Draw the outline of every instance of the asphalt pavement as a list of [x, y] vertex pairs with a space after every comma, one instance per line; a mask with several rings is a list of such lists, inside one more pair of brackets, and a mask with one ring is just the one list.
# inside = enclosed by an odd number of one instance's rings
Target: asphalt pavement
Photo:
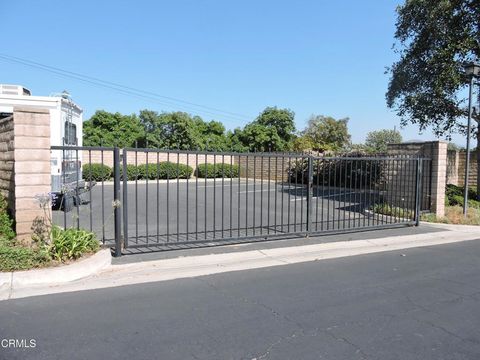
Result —
[[0, 302], [0, 344], [9, 344], [2, 339], [19, 339], [18, 344], [36, 344], [27, 348], [0, 347], [0, 359], [270, 359], [402, 359], [480, 359], [480, 248], [478, 240], [452, 244], [418, 248], [234, 272], [177, 280], [27, 298]]
[[[377, 214], [372, 215], [365, 212], [371, 204], [381, 202], [380, 194], [374, 191], [324, 187], [314, 188], [311, 207], [308, 211], [306, 187], [300, 184], [291, 184], [271, 181], [228, 179], [202, 180], [197, 183], [195, 179], [188, 181], [175, 179], [170, 181], [129, 182], [125, 199], [122, 185], [122, 205], [127, 208], [127, 219], [121, 219], [128, 224], [127, 235], [128, 244], [132, 246], [149, 244], [173, 244], [185, 242], [206, 242], [219, 239], [235, 239], [255, 236], [272, 235], [297, 234], [307, 232], [307, 214], [309, 210], [313, 231], [330, 231], [359, 228], [410, 221], [400, 214], [394, 218], [387, 219]], [[80, 228], [94, 231], [100, 239], [104, 239], [109, 242], [114, 240], [113, 193], [113, 185], [98, 183], [91, 191], [82, 195], [86, 202], [68, 213], [61, 211], [54, 211], [53, 220], [57, 225], [70, 227], [78, 224]], [[413, 208], [413, 194], [403, 199], [405, 208]], [[385, 201], [394, 201], [390, 197]]]

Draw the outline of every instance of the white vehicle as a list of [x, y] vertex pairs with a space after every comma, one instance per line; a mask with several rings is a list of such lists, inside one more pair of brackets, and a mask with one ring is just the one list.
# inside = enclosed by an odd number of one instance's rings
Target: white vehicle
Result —
[[54, 209], [61, 209], [68, 211], [72, 208], [75, 202], [80, 202], [80, 194], [88, 190], [82, 178], [82, 151], [68, 150], [69, 146], [82, 146], [83, 123], [83, 110], [71, 100], [69, 95], [65, 90], [63, 93], [52, 96], [32, 96], [30, 91], [22, 86], [16, 85], [0, 84], [0, 117], [8, 116], [13, 113], [13, 107], [29, 108], [27, 107], [47, 109], [50, 111], [51, 146], [65, 146], [64, 150], [51, 150], [51, 159], [52, 205]]

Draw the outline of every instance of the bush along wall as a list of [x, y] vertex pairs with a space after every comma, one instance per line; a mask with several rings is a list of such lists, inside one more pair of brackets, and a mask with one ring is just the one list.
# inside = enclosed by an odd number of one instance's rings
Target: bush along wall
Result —
[[235, 178], [239, 176], [239, 165], [233, 165], [226, 163], [210, 164], [212, 163], [204, 164], [199, 164], [196, 170], [196, 176], [200, 178], [223, 178], [221, 177], [230, 178]]
[[193, 172], [193, 168], [184, 164], [180, 164], [169, 162], [159, 162], [161, 163], [149, 164], [143, 164], [138, 166], [139, 179], [147, 179], [151, 180], [162, 179], [186, 179], [190, 178]]
[[[325, 159], [313, 161], [313, 184], [317, 184], [325, 186], [356, 188], [362, 188], [373, 186], [382, 182], [384, 170], [384, 162], [373, 160], [365, 160], [345, 159], [337, 158], [333, 159], [325, 158]], [[308, 183], [308, 159], [303, 159], [294, 161], [288, 171], [289, 181], [293, 183], [304, 184]]]
[[83, 171], [83, 178], [87, 181], [104, 181], [108, 180], [112, 178], [113, 174], [112, 168], [106, 165], [101, 164], [97, 163], [90, 164], [85, 164], [82, 169]]

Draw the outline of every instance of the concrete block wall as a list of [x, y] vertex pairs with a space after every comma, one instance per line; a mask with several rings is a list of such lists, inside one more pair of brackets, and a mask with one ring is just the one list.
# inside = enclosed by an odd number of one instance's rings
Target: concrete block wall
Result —
[[[432, 141], [430, 142], [421, 142], [394, 144], [388, 144], [387, 154], [390, 156], [414, 156], [427, 158], [431, 159], [431, 166], [423, 169], [422, 187], [424, 191], [422, 195], [422, 203], [429, 200], [430, 210], [440, 216], [444, 216], [445, 210], [445, 190], [447, 175], [447, 149], [448, 143], [445, 141]], [[397, 176], [404, 176], [404, 174], [397, 174]], [[429, 192], [425, 192], [428, 188]], [[424, 196], [428, 196], [427, 200]]]
[[[198, 160], [198, 164], [209, 163], [219, 163], [224, 162], [230, 164], [231, 155], [207, 155], [199, 154], [198, 157], [194, 154], [180, 154], [172, 153], [168, 154], [165, 152], [140, 152], [142, 151], [135, 152], [131, 151], [127, 153], [127, 163], [130, 165], [141, 165], [147, 163], [147, 156], [149, 164], [156, 164], [157, 162], [163, 162], [168, 161], [176, 163], [178, 157], [178, 163], [188, 165], [194, 169], [195, 169]], [[82, 158], [83, 164], [88, 164], [91, 160], [91, 163], [102, 163], [113, 168], [113, 151], [103, 151], [103, 160], [102, 157], [102, 151], [82, 151]], [[122, 155], [122, 150], [119, 151]]]
[[[448, 150], [447, 153], [447, 175], [446, 173], [447, 178], [446, 180], [447, 184], [459, 185], [459, 170], [460, 154], [458, 151], [452, 150]], [[463, 180], [462, 178], [462, 182], [463, 184]]]
[[[268, 157], [254, 156], [253, 154], [248, 156], [235, 157], [235, 159], [240, 166], [240, 176], [244, 178], [252, 178], [268, 180], [268, 179], [276, 181], [284, 182], [288, 181], [288, 176], [289, 162], [292, 167], [295, 162], [295, 158], [291, 158], [283, 156], [275, 156], [275, 153]], [[299, 162], [302, 158], [298, 158]]]
[[[475, 150], [470, 153], [470, 167], [468, 183], [469, 186], [474, 187], [476, 186], [478, 173], [477, 172], [478, 167], [477, 160], [477, 154]], [[463, 187], [465, 182], [464, 179], [465, 174], [466, 156], [466, 151], [457, 152], [458, 156], [458, 166], [457, 179], [458, 177], [457, 185]]]
[[15, 200], [14, 177], [14, 128], [13, 115], [0, 120], [0, 191], [7, 201], [9, 211], [13, 217], [15, 210]]

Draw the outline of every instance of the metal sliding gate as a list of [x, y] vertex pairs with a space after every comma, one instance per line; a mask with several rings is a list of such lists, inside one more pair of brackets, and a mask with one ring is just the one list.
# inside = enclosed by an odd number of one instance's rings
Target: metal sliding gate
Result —
[[[82, 147], [84, 166], [111, 159], [112, 179], [103, 179], [86, 194], [88, 201], [77, 201], [74, 211], [78, 226], [95, 231], [105, 244], [115, 242], [116, 254], [135, 249], [142, 251], [186, 248], [271, 239], [313, 235], [418, 224], [420, 212], [430, 210], [430, 188], [431, 160], [408, 157], [318, 157], [301, 154], [211, 152], [128, 148], [121, 150], [117, 148], [103, 149]], [[92, 175], [91, 171], [84, 178], [86, 184], [92, 184]]]

